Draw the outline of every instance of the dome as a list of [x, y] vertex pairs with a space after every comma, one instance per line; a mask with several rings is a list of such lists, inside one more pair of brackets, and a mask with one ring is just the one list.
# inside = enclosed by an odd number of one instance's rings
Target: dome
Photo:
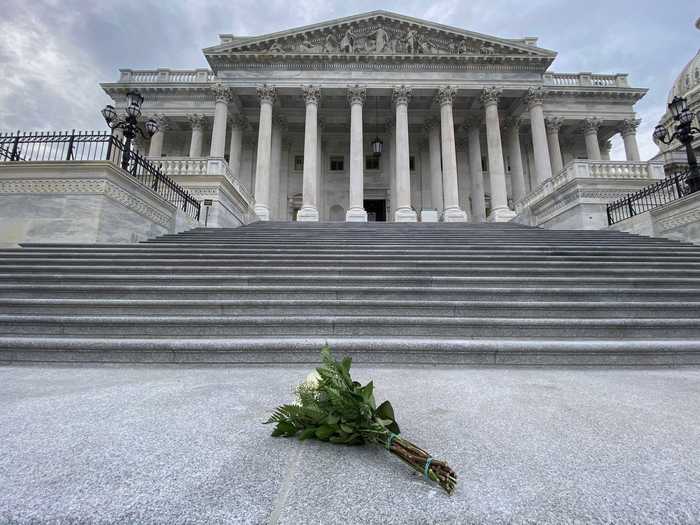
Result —
[[670, 103], [674, 96], [687, 97], [688, 93], [695, 90], [700, 84], [700, 49], [698, 52], [684, 68], [676, 79], [668, 96], [668, 102]]

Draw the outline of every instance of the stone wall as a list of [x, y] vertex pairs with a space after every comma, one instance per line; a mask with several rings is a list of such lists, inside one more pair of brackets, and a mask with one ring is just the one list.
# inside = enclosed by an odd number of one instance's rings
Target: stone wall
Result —
[[124, 171], [107, 161], [89, 161], [63, 162], [24, 162], [0, 163], [0, 244], [7, 246], [33, 242], [107, 243], [136, 242], [164, 234], [182, 231], [198, 226], [197, 222], [158, 194], [129, 177]]
[[635, 216], [610, 226], [610, 230], [622, 231], [646, 236], [659, 237], [700, 244], [700, 192], [698, 192], [649, 211]]

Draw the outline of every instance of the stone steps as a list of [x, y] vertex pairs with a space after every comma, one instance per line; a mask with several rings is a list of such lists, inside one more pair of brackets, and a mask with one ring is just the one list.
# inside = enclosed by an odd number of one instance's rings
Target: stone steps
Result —
[[132, 245], [36, 244], [0, 251], [0, 360], [179, 362], [283, 362], [316, 361], [318, 349], [326, 341], [364, 361], [397, 363], [672, 364], [700, 363], [700, 246], [611, 232], [548, 231], [511, 224], [342, 224], [259, 223], [232, 230], [197, 229]]

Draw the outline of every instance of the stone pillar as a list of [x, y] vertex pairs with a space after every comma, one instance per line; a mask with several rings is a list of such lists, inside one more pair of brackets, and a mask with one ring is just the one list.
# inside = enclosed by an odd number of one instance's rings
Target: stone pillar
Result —
[[443, 221], [448, 222], [467, 222], [466, 212], [459, 207], [459, 195], [457, 171], [456, 151], [452, 102], [456, 94], [456, 90], [450, 86], [445, 86], [438, 91], [437, 98], [440, 105], [441, 121], [441, 147], [443, 166], [443, 194], [444, 206]]
[[411, 97], [412, 91], [410, 87], [403, 85], [393, 88], [393, 101], [395, 105], [396, 131], [396, 201], [395, 222], [417, 222], [416, 212], [411, 207], [410, 176], [410, 159], [408, 125], [408, 103]]
[[440, 134], [440, 124], [437, 118], [429, 118], [425, 123], [425, 129], [428, 136], [428, 149], [429, 153], [431, 200], [432, 208], [437, 212], [438, 220], [441, 216], [444, 208], [443, 197], [443, 179], [441, 153]]
[[189, 154], [191, 158], [201, 157], [202, 152], [203, 134], [203, 128], [205, 117], [200, 114], [192, 114], [187, 116], [188, 119], [191, 125], [192, 131]]
[[506, 139], [506, 146], [510, 163], [511, 189], [513, 202], [517, 202], [525, 196], [525, 183], [520, 140], [520, 129], [521, 119], [519, 116], [508, 119], [505, 124], [504, 128]]
[[485, 198], [482, 158], [480, 139], [480, 132], [481, 122], [477, 119], [466, 120], [464, 126], [467, 132], [469, 165], [469, 174], [471, 182], [472, 222], [478, 223], [485, 222], [486, 218], [485, 211], [486, 207]]
[[282, 134], [287, 122], [282, 117], [277, 115], [273, 115], [272, 123], [271, 144], [270, 181], [270, 218], [273, 220], [280, 220], [279, 194], [280, 186], [281, 157], [282, 149]]
[[243, 115], [237, 114], [230, 119], [231, 123], [231, 131], [229, 155], [229, 167], [233, 176], [239, 180], [241, 179], [240, 175], [242, 152], [242, 147], [243, 133], [249, 124]]
[[636, 133], [638, 127], [641, 122], [641, 119], [626, 119], [621, 122], [618, 128], [619, 133], [622, 135], [626, 157], [627, 161], [640, 161], [640, 156], [637, 142]]
[[460, 200], [468, 220], [472, 215], [470, 199], [471, 191], [471, 181], [469, 175], [468, 146], [468, 141], [466, 136], [459, 136], [456, 140], [457, 163], [459, 195]]
[[357, 85], [348, 89], [347, 96], [350, 104], [351, 114], [349, 176], [349, 207], [346, 213], [346, 222], [367, 222], [367, 214], [364, 208], [364, 164], [363, 141], [363, 106], [366, 96], [366, 89]]
[[215, 98], [215, 109], [210, 148], [210, 157], [224, 158], [226, 139], [226, 132], [228, 112], [228, 104], [231, 99], [231, 94], [230, 89], [221, 84], [217, 84], [212, 88]]
[[514, 212], [508, 208], [506, 182], [498, 110], [498, 100], [502, 91], [495, 86], [482, 90], [481, 99], [484, 106], [486, 126], [491, 200], [491, 212], [488, 218], [489, 222], [507, 222], [515, 216]]
[[325, 165], [323, 142], [323, 134], [324, 124], [323, 119], [319, 118], [317, 120], [317, 153], [316, 176], [316, 181], [315, 185], [316, 189], [316, 206], [319, 212], [319, 220], [323, 220], [322, 211], [325, 206], [325, 199], [324, 195], [326, 184], [326, 180], [323, 174]]
[[591, 117], [583, 120], [583, 130], [587, 154], [589, 160], [601, 160], [601, 155], [597, 133], [602, 121], [596, 117]]
[[610, 160], [610, 152], [612, 148], [612, 142], [609, 140], [607, 140], [600, 143], [599, 142], [599, 146], [601, 153], [601, 159], [604, 160]]
[[535, 166], [535, 172], [537, 184], [542, 184], [552, 176], [552, 169], [550, 161], [544, 118], [543, 108], [544, 92], [542, 87], [530, 88], [526, 96], [530, 118]]
[[384, 153], [388, 158], [387, 174], [389, 181], [389, 215], [387, 218], [387, 222], [393, 221], [396, 208], [396, 158], [395, 121], [392, 119], [388, 119], [385, 124], [386, 134], [388, 141], [389, 151]]
[[317, 186], [318, 174], [317, 170], [318, 162], [318, 137], [317, 120], [318, 106], [321, 96], [319, 88], [310, 85], [302, 87], [306, 106], [305, 125], [304, 157], [302, 190], [303, 198], [303, 204], [297, 215], [297, 221], [319, 221], [319, 216], [317, 205], [317, 199], [318, 193]]
[[559, 138], [559, 131], [563, 123], [563, 117], [548, 117], [545, 121], [549, 151], [552, 174], [555, 175], [559, 174], [563, 168], [563, 160]]
[[260, 119], [258, 133], [257, 156], [255, 178], [255, 212], [261, 221], [270, 221], [270, 184], [271, 150], [272, 120], [273, 105], [276, 97], [276, 89], [272, 86], [264, 85], [257, 88], [257, 94], [260, 101]]
[[159, 125], [159, 131], [151, 137], [148, 156], [160, 158], [162, 156], [162, 152], [165, 132], [168, 128], [169, 124], [168, 118], [162, 115], [154, 115], [153, 117]]

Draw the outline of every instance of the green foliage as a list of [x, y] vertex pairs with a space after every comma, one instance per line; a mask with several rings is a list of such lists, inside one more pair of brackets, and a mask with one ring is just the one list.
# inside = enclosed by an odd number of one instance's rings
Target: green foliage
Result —
[[384, 436], [388, 432], [399, 433], [392, 406], [388, 401], [383, 402], [377, 409], [373, 393], [374, 386], [371, 381], [364, 386], [352, 380], [350, 373], [351, 359], [347, 356], [339, 362], [335, 360], [329, 347], [325, 346], [321, 351], [322, 365], [316, 369], [319, 377], [317, 384], [303, 383], [296, 388], [297, 403], [278, 407], [264, 424], [276, 423], [272, 436], [292, 437], [298, 435], [300, 440], [311, 439], [343, 444], [361, 444], [378, 436]]

